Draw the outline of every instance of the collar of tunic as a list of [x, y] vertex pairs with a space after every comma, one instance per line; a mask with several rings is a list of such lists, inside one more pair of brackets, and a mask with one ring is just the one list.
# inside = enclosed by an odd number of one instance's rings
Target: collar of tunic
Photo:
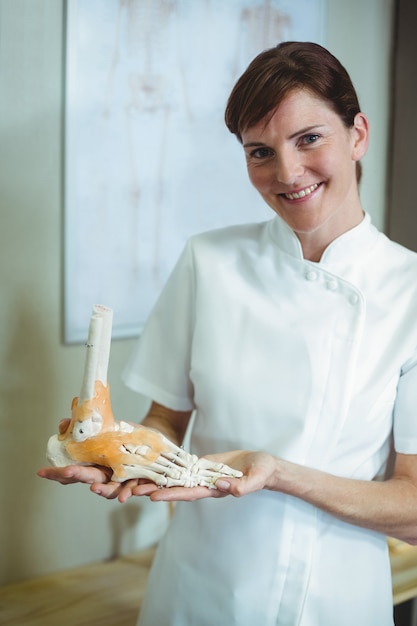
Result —
[[[330, 243], [323, 253], [322, 257], [318, 265], [333, 271], [341, 271], [346, 265], [350, 265], [353, 260], [369, 252], [378, 238], [379, 233], [377, 229], [372, 225], [370, 215], [365, 213], [362, 222], [355, 227], [344, 233]], [[269, 234], [271, 238], [279, 247], [285, 253], [295, 258], [303, 260], [303, 251], [299, 240], [297, 236], [294, 232], [279, 216], [275, 216], [269, 223]]]

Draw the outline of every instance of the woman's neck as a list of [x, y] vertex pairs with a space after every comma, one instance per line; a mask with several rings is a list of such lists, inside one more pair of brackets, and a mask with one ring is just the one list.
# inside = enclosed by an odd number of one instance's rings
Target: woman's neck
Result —
[[296, 232], [302, 248], [304, 259], [315, 262], [319, 262], [326, 248], [336, 239], [345, 233], [359, 225], [363, 221], [364, 213], [362, 209], [353, 215], [351, 220], [340, 224], [334, 223], [325, 224], [320, 228], [312, 232]]

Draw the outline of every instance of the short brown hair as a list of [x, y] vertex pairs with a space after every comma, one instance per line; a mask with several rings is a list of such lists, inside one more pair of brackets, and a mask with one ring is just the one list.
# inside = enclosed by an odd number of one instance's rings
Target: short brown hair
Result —
[[[236, 83], [229, 97], [225, 112], [225, 121], [229, 130], [242, 142], [242, 132], [256, 124], [267, 115], [272, 113], [287, 95], [295, 89], [305, 88], [326, 101], [340, 117], [347, 128], [353, 127], [355, 115], [361, 111], [357, 94], [347, 71], [334, 55], [318, 44], [310, 42], [292, 42], [282, 43], [257, 55]], [[361, 176], [361, 164], [357, 161], [357, 178], [359, 183]]]

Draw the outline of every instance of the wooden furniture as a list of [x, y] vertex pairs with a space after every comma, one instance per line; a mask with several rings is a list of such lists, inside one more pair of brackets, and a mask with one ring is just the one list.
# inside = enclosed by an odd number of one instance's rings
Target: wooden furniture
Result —
[[390, 558], [393, 583], [394, 605], [396, 605], [417, 597], [417, 546], [411, 546], [400, 541], [389, 538], [388, 540], [390, 551]]
[[[105, 562], [72, 569], [22, 582], [0, 587], [0, 624], [7, 626], [84, 626], [135, 626], [155, 548], [150, 548], [144, 551]], [[393, 584], [394, 604], [399, 604], [417, 596], [417, 548], [389, 539]]]
[[151, 548], [136, 554], [122, 557], [107, 562], [80, 567], [18, 583], [0, 587], [0, 625], [11, 626], [135, 626], [149, 570], [155, 550]]

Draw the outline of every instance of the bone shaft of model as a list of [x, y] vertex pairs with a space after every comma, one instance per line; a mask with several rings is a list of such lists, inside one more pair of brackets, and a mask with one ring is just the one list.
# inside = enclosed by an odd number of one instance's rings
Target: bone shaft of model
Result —
[[80, 404], [95, 397], [95, 382], [97, 375], [97, 370], [103, 322], [103, 317], [93, 314], [90, 319], [89, 331], [87, 340], [84, 372], [79, 399], [79, 404]]
[[102, 317], [102, 324], [100, 341], [97, 366], [96, 379], [100, 381], [105, 387], [107, 384], [107, 378], [111, 343], [113, 310], [103, 305], [96, 304], [93, 308], [93, 314]]

